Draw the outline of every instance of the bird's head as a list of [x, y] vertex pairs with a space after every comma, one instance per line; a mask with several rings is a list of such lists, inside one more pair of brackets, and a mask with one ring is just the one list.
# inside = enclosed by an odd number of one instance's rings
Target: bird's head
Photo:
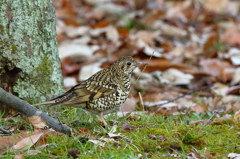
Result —
[[127, 74], [132, 73], [134, 69], [138, 67], [143, 65], [147, 65], [147, 63], [141, 62], [139, 62], [130, 56], [125, 56], [121, 57], [118, 61], [113, 64], [116, 67], [120, 70]]

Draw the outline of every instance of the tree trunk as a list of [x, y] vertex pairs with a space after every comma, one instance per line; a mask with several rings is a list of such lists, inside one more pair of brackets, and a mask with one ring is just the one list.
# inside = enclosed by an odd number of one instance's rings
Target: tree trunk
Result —
[[[0, 87], [8, 92], [21, 98], [31, 103], [37, 103], [48, 99], [63, 92], [62, 79], [58, 54], [56, 37], [54, 8], [51, 0], [0, 0]], [[0, 103], [0, 112], [4, 105]]]

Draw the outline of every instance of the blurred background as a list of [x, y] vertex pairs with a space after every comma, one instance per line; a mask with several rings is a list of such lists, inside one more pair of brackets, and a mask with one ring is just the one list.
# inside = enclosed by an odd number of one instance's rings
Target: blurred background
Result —
[[[134, 110], [152, 110], [161, 114], [173, 115], [187, 111], [199, 113], [207, 111], [220, 110], [224, 112], [232, 112], [237, 113], [240, 107], [239, 101], [240, 77], [240, 51], [239, 47], [240, 43], [240, 27], [239, 22], [240, 2], [236, 0], [121, 0], [53, 0], [56, 11], [57, 22], [56, 26], [57, 30], [57, 38], [59, 45], [59, 54], [61, 61], [62, 72], [64, 79], [64, 86], [68, 89], [81, 81], [86, 79], [99, 70], [108, 67], [120, 57], [128, 55], [149, 64], [147, 67], [135, 70], [133, 81], [133, 88], [127, 101], [122, 108], [127, 111]], [[172, 100], [194, 90], [199, 90], [166, 105], [160, 106], [159, 104]], [[211, 89], [200, 90], [201, 88], [206, 87], [212, 85]], [[136, 103], [143, 106], [136, 106]]]

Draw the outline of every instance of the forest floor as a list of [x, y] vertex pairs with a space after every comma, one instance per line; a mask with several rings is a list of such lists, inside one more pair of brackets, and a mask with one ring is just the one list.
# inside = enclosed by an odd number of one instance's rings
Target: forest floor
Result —
[[148, 65], [135, 70], [132, 79], [132, 88], [129, 97], [122, 107], [122, 111], [105, 117], [109, 126], [105, 128], [96, 116], [87, 113], [80, 109], [65, 107], [49, 107], [43, 106], [37, 107], [74, 129], [72, 137], [51, 130], [36, 130], [24, 117], [20, 116], [3, 118], [0, 122], [1, 126], [15, 133], [4, 140], [0, 142], [0, 149], [8, 144], [13, 145], [0, 151], [4, 158], [123, 158], [202, 158], [228, 158], [240, 157], [240, 124], [239, 120], [240, 116], [240, 67], [240, 18], [239, 14], [240, 2], [236, 0], [187, 0], [183, 1], [151, 0], [100, 0], [96, 1], [86, 0], [81, 1], [53, 0], [56, 11], [56, 18], [57, 38], [59, 46], [59, 53], [64, 81], [64, 85], [67, 90], [76, 84], [86, 79], [96, 72], [109, 66], [122, 56], [132, 56], [139, 61], [148, 63]]

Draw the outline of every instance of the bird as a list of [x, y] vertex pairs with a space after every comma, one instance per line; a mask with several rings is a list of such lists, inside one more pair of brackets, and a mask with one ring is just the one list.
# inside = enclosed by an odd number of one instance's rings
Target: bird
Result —
[[98, 115], [105, 127], [107, 127], [107, 123], [104, 118], [104, 116], [110, 113], [115, 112], [119, 110], [121, 105], [125, 102], [128, 96], [130, 91], [131, 82], [131, 78], [134, 68], [135, 70], [137, 67], [148, 64], [144, 62], [139, 62], [130, 56], [123, 56], [110, 66], [97, 72], [87, 79], [77, 84], [63, 94], [56, 97], [44, 103], [34, 104], [34, 106], [43, 105], [48, 105], [52, 106], [59, 105], [68, 106], [82, 109], [94, 114]]

